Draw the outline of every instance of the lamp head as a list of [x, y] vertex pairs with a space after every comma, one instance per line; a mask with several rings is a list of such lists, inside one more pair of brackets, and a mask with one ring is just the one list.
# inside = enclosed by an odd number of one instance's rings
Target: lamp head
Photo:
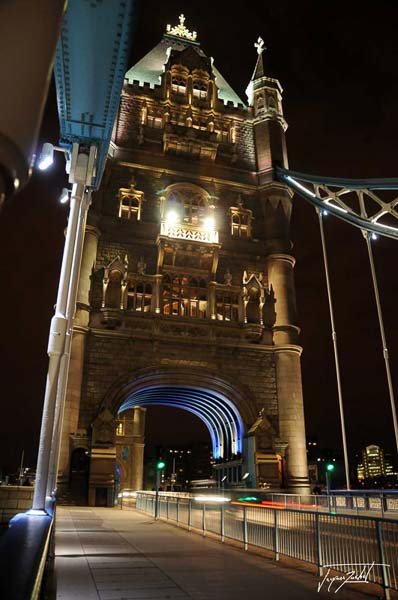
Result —
[[49, 143], [44, 143], [42, 149], [41, 153], [38, 160], [38, 168], [41, 170], [45, 170], [53, 163], [54, 157], [54, 148], [53, 144]]

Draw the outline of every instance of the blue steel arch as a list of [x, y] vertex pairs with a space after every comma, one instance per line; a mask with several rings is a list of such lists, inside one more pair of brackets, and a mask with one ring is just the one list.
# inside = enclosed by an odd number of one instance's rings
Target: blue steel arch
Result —
[[244, 427], [242, 419], [237, 409], [233, 403], [221, 395], [200, 387], [192, 387], [181, 385], [174, 385], [170, 386], [164, 385], [150, 385], [132, 392], [124, 401], [119, 408], [118, 413], [137, 406], [160, 405], [181, 408], [197, 416], [204, 422], [211, 436], [214, 458], [226, 459], [242, 452]]

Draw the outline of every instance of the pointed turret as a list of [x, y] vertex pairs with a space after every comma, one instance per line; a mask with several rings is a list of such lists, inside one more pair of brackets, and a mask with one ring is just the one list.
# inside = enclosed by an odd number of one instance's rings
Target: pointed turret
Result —
[[273, 163], [278, 162], [287, 167], [287, 157], [284, 132], [287, 128], [287, 124], [283, 116], [282, 103], [282, 88], [278, 80], [266, 76], [264, 71], [263, 54], [265, 47], [263, 40], [260, 36], [254, 45], [257, 50], [258, 56], [254, 72], [246, 91], [249, 103], [253, 110], [257, 166], [259, 173], [268, 173], [272, 169]]
[[252, 77], [252, 81], [256, 80], [265, 76], [263, 61], [263, 57], [262, 55], [264, 50], [266, 50], [263, 39], [260, 36], [255, 44], [256, 49], [257, 47], [258, 57], [255, 69]]

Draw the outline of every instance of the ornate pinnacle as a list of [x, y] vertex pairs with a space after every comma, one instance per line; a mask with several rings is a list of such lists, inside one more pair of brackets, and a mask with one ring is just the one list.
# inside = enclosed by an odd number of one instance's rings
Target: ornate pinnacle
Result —
[[254, 43], [254, 47], [257, 49], [257, 53], [260, 55], [266, 48], [264, 42], [264, 40], [259, 36], [257, 41], [258, 42]]
[[197, 37], [197, 33], [195, 31], [191, 32], [188, 30], [184, 24], [185, 22], [185, 17], [182, 13], [179, 17], [180, 24], [173, 27], [169, 24], [167, 26], [167, 33], [174, 36], [181, 37], [187, 39], [191, 41], [195, 41]]

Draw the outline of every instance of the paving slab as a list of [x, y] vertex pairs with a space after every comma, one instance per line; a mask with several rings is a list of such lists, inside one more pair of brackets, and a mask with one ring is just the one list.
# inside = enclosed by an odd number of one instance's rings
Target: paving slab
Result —
[[[119, 509], [103, 508], [58, 507], [56, 521], [56, 559], [57, 599], [62, 600], [175, 600], [189, 599], [200, 600], [240, 600], [244, 598], [282, 600], [309, 600], [337, 596], [325, 588], [317, 592], [319, 578], [314, 574], [277, 563], [271, 560], [193, 533], [135, 511], [123, 511]], [[338, 592], [338, 600], [368, 600], [379, 596], [360, 592], [346, 586]]]

